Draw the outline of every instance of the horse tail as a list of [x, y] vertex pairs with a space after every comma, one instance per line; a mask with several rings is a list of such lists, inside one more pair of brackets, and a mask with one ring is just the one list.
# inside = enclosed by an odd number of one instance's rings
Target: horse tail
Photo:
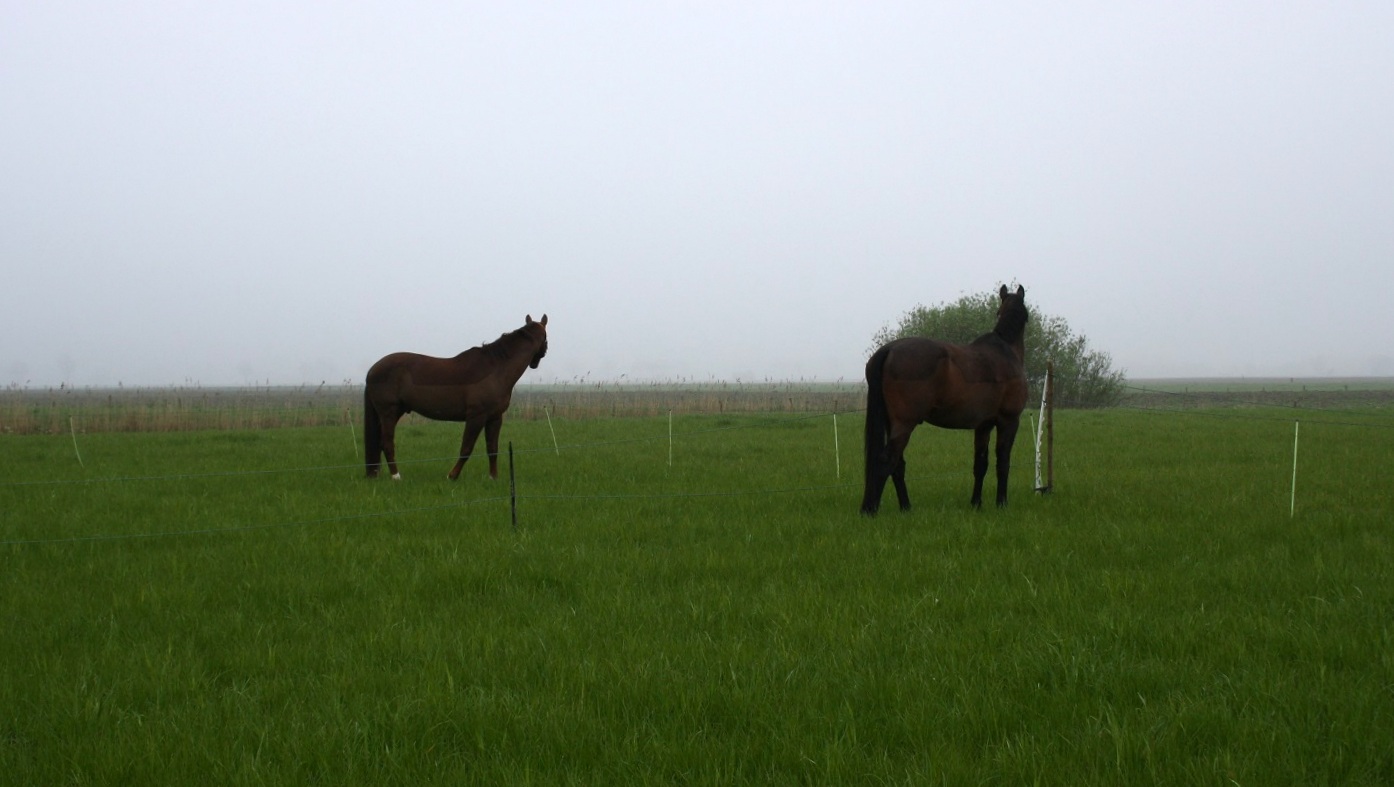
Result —
[[382, 450], [382, 431], [380, 417], [367, 389], [365, 387], [364, 400], [364, 419], [363, 423], [364, 433], [364, 455], [367, 474], [371, 476], [376, 474], [380, 466]]
[[882, 347], [875, 352], [868, 361], [866, 367], [867, 397], [864, 443], [864, 452], [867, 483], [871, 483], [873, 476], [873, 469], [881, 463], [886, 446], [889, 426], [889, 416], [883, 390], [883, 375], [884, 367], [890, 348]]

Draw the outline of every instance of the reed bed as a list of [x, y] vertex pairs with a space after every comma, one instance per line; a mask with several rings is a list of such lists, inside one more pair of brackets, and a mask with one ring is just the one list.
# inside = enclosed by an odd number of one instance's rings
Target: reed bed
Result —
[[674, 413], [734, 414], [771, 413], [803, 414], [840, 412], [865, 409], [865, 386], [861, 383], [823, 383], [789, 382], [733, 383], [716, 382], [707, 384], [665, 383], [634, 385], [606, 383], [587, 385], [520, 385], [515, 391], [510, 417], [533, 419], [559, 416], [569, 418], [609, 417], [648, 417]]
[[116, 432], [236, 431], [275, 428], [344, 425], [352, 419], [361, 419], [361, 389], [356, 386], [324, 386], [225, 388], [178, 387], [160, 388], [89, 388], [11, 389], [0, 391], [0, 432], [14, 434], [54, 434], [72, 431], [87, 433]]
[[[362, 388], [354, 383], [333, 385], [236, 388], [169, 387], [165, 388], [87, 388], [9, 389], [0, 391], [0, 433], [37, 434], [128, 432], [233, 431], [361, 424]], [[516, 387], [508, 419], [543, 420], [547, 418], [648, 417], [670, 413], [711, 413], [718, 414], [838, 412], [864, 408], [864, 385], [801, 383], [737, 383], [628, 385], [616, 383], [525, 385]]]
[[[234, 431], [361, 424], [362, 386], [348, 382], [337, 384], [219, 388], [193, 386], [142, 388], [9, 388], [0, 390], [0, 433], [37, 434], [128, 432]], [[765, 413], [798, 414], [859, 412], [865, 408], [865, 385], [861, 382], [681, 382], [627, 383], [623, 382], [520, 384], [515, 390], [508, 420], [543, 420], [548, 418], [653, 417], [670, 413], [730, 415]], [[1334, 380], [1282, 380], [1138, 381], [1128, 386], [1119, 405], [1128, 409], [1202, 409], [1220, 407], [1282, 407], [1302, 409], [1367, 409], [1381, 411], [1394, 408], [1394, 378], [1362, 378]], [[1057, 401], [1057, 408], [1071, 409], [1073, 402]], [[423, 420], [409, 415], [406, 423]]]
[[1394, 408], [1394, 378], [1363, 377], [1359, 378], [1289, 378], [1247, 379], [1143, 380], [1131, 381], [1125, 389], [1122, 405], [1141, 408], [1177, 408], [1200, 409], [1219, 407], [1242, 407], [1315, 409]]

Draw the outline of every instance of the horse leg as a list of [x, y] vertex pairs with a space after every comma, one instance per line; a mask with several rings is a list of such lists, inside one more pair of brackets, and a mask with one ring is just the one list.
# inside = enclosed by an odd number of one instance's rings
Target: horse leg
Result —
[[861, 514], [868, 516], [874, 516], [878, 511], [885, 484], [889, 475], [884, 451], [874, 458], [868, 457], [867, 462], [864, 495], [861, 507]]
[[911, 507], [905, 482], [905, 470], [904, 451], [908, 442], [911, 429], [902, 429], [897, 426], [893, 426], [884, 449], [880, 452], [873, 467], [869, 467], [861, 510], [864, 515], [876, 515], [887, 479], [893, 480], [901, 510], [906, 511]]
[[498, 473], [499, 440], [502, 422], [502, 413], [489, 419], [485, 426], [486, 446], [489, 462], [489, 477], [497, 481]]
[[380, 413], [382, 428], [382, 449], [386, 459], [392, 480], [402, 480], [395, 457], [395, 430], [401, 416], [400, 412], [392, 411]]
[[866, 475], [864, 484], [864, 495], [861, 507], [861, 514], [869, 516], [875, 516], [879, 509], [886, 482], [891, 475], [892, 467], [890, 456], [891, 447], [888, 442], [878, 450], [868, 450], [866, 457]]
[[886, 464], [884, 472], [888, 474], [894, 485], [900, 509], [904, 511], [910, 510], [911, 505], [905, 480], [906, 464], [904, 456], [914, 425], [907, 426], [893, 421], [886, 449]]
[[382, 431], [380, 426], [375, 425], [378, 436], [376, 445], [370, 440], [365, 440], [368, 446], [365, 452], [365, 473], [367, 478], [374, 479], [379, 476], [381, 462], [382, 458], [381, 435]]
[[1019, 425], [1019, 418], [1009, 419], [1005, 419], [999, 424], [996, 445], [996, 456], [997, 492], [996, 503], [999, 508], [1007, 507], [1008, 479], [1011, 460], [1011, 452]]
[[364, 453], [366, 478], [378, 478], [382, 457], [382, 425], [377, 409], [370, 396], [365, 393], [364, 410]]
[[906, 429], [902, 435], [893, 435], [888, 447], [890, 463], [888, 470], [896, 491], [900, 510], [909, 512], [911, 505], [905, 480], [906, 470], [906, 462], [904, 456], [910, 436], [910, 429]]
[[905, 480], [906, 464], [902, 456], [897, 465], [891, 471], [891, 476], [897, 495], [899, 506], [902, 511], [910, 511], [911, 505]]
[[471, 454], [482, 427], [478, 420], [467, 420], [463, 435], [459, 456], [455, 464], [448, 474], [448, 479], [452, 481], [457, 480]]
[[989, 462], [989, 439], [994, 425], [990, 423], [975, 428], [974, 443], [974, 462], [973, 466], [974, 482], [971, 503], [972, 507], [976, 509], [982, 508], [982, 489]]

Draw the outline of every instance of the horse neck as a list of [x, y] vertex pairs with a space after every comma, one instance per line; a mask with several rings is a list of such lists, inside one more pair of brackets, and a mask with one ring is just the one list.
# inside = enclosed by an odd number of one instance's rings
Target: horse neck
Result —
[[503, 373], [509, 381], [510, 385], [517, 382], [529, 367], [529, 365], [532, 355], [531, 351], [526, 353], [515, 355], [510, 355], [503, 365]]
[[495, 357], [500, 369], [500, 373], [512, 383], [517, 381], [521, 377], [528, 367], [536, 349], [528, 338], [511, 335], [506, 335], [490, 345], [489, 349], [499, 351]]
[[1009, 325], [1004, 325], [1005, 319], [995, 327], [994, 332], [1001, 340], [1009, 346], [1016, 357], [1024, 363], [1025, 354], [1024, 339], [1024, 325], [1019, 329]]
[[1019, 362], [1024, 364], [1025, 360], [1024, 333], [1022, 335], [1018, 335], [1014, 341], [1009, 341], [1008, 343]]

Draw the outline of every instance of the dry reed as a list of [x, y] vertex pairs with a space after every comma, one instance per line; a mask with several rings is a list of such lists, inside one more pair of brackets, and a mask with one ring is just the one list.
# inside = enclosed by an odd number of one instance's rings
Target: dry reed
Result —
[[[362, 389], [356, 385], [323, 385], [291, 387], [217, 388], [187, 387], [149, 388], [57, 388], [0, 390], [0, 434], [58, 434], [74, 429], [81, 432], [158, 432], [211, 430], [251, 430], [293, 427], [338, 426], [361, 423]], [[840, 412], [864, 407], [864, 387], [858, 384], [778, 383], [730, 383], [627, 385], [605, 383], [599, 384], [517, 386], [508, 416], [512, 419], [640, 417], [674, 413], [734, 414], [768, 412], [791, 413]]]

